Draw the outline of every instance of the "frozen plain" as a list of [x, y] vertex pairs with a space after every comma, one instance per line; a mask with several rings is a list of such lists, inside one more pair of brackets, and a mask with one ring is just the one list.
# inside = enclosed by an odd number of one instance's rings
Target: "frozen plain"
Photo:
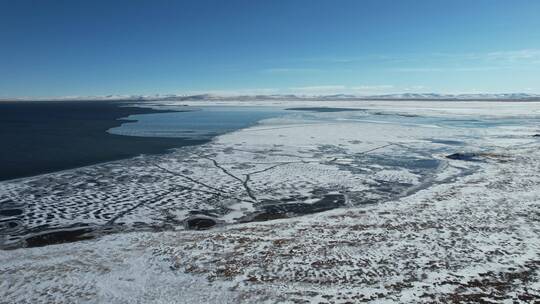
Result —
[[[392, 101], [278, 103], [273, 106], [354, 108], [358, 111], [293, 113], [283, 117], [266, 120], [252, 127], [223, 135], [202, 146], [179, 149], [165, 155], [141, 157], [8, 182], [0, 184], [2, 200], [25, 211], [3, 230], [2, 246], [16, 244], [47, 225], [49, 230], [88, 227], [118, 232], [91, 240], [40, 247], [0, 251], [0, 291], [5, 295], [0, 302], [115, 303], [188, 303], [287, 302], [298, 303], [413, 302], [529, 302], [539, 299], [540, 233], [538, 206], [540, 199], [540, 158], [539, 143], [540, 104], [512, 102], [432, 102]], [[216, 218], [218, 226], [206, 231], [184, 230], [182, 221], [197, 212]], [[476, 152], [473, 161], [446, 159], [447, 155], [458, 152]], [[152, 105], [163, 108], [179, 106], [171, 102]], [[231, 106], [247, 104], [227, 101], [220, 104]], [[259, 100], [251, 105], [269, 105]]]

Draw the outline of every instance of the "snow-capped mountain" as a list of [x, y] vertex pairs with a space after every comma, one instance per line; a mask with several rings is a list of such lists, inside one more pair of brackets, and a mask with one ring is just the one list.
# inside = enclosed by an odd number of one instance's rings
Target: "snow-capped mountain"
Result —
[[540, 97], [538, 94], [514, 93], [486, 94], [447, 94], [425, 93], [405, 93], [403, 94], [391, 94], [370, 96], [367, 98], [374, 99], [397, 99], [420, 100], [521, 100], [536, 99]]
[[302, 95], [286, 94], [282, 95], [278, 94], [268, 95], [248, 95], [226, 96], [207, 94], [188, 95], [170, 94], [142, 95], [117, 95], [95, 96], [70, 96], [55, 98], [0, 98], [0, 101], [19, 100], [76, 101], [199, 101], [219, 100], [228, 101], [245, 101], [282, 100], [380, 100], [481, 100], [485, 100], [534, 101], [540, 101], [540, 94], [516, 93], [484, 94], [448, 94], [426, 93], [403, 93], [399, 94], [369, 95], [334, 94], [332, 95]]

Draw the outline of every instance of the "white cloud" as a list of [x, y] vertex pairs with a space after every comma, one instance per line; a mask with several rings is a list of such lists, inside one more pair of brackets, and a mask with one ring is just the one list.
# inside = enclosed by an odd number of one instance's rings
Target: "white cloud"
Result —
[[404, 87], [403, 90], [403, 91], [412, 92], [419, 92], [428, 89], [426, 86], [420, 85], [415, 85], [413, 86]]
[[352, 63], [366, 62], [387, 61], [396, 60], [396, 56], [392, 55], [376, 54], [367, 54], [360, 56], [345, 56], [323, 57], [316, 57], [296, 59], [292, 61], [315, 63], [343, 64]]
[[518, 70], [526, 70], [537, 69], [534, 67], [529, 66], [527, 67], [503, 66], [482, 66], [474, 67], [415, 67], [395, 68], [391, 68], [390, 71], [401, 72], [413, 72], [411, 73], [420, 72], [427, 72], [425, 73], [434, 72], [475, 72], [488, 71], [509, 70], [513, 69]]
[[349, 88], [356, 91], [384, 91], [389, 90], [394, 88], [394, 86], [392, 85], [359, 85], [361, 86], [356, 86]]
[[485, 58], [489, 60], [504, 61], [516, 62], [517, 61], [531, 61], [538, 62], [540, 59], [540, 49], [525, 49], [521, 50], [507, 51], [503, 51], [491, 52], [486, 54]]
[[288, 89], [293, 93], [306, 94], [310, 95], [315, 94], [331, 94], [342, 93], [347, 87], [343, 85], [319, 85], [318, 86], [314, 86], [292, 87]]
[[456, 53], [442, 53], [418, 54], [415, 56], [411, 56], [419, 60], [436, 60], [443, 59], [446, 63], [447, 61], [456, 62], [469, 62], [474, 61], [480, 63], [484, 63], [489, 62], [493, 63], [498, 62], [498, 63], [523, 62], [538, 62], [540, 59], [540, 49], [522, 49], [518, 50], [502, 50], [486, 52]]
[[387, 55], [383, 54], [379, 54], [365, 55], [361, 57], [333, 57], [311, 58], [305, 58], [299, 61], [309, 62], [332, 63], [350, 63], [363, 61], [372, 62], [414, 62], [419, 61], [444, 59], [444, 61], [460, 61], [467, 60], [480, 61], [516, 62], [521, 61], [527, 62], [531, 61], [537, 63], [540, 59], [540, 49], [522, 49], [518, 50], [501, 50], [486, 52], [456, 53], [446, 53], [442, 52], [434, 53], [412, 53]]
[[207, 90], [201, 91], [203, 90], [189, 91], [183, 91], [181, 95], [191, 95], [208, 94], [222, 96], [227, 96], [250, 95], [261, 95], [280, 94], [282, 90], [275, 88], [244, 88], [240, 89], [235, 89], [213, 90]]
[[261, 70], [261, 72], [271, 74], [280, 74], [299, 73], [310, 73], [317, 72], [321, 71], [319, 69], [307, 68], [292, 68], [282, 67], [280, 68], [270, 68]]
[[369, 95], [384, 94], [406, 92], [418, 92], [427, 88], [423, 85], [401, 86], [391, 85], [387, 84], [373, 85], [357, 85], [353, 86], [341, 85], [319, 85], [315, 86], [293, 87], [288, 89], [289, 93], [295, 94], [316, 95], [346, 94], [361, 95]]

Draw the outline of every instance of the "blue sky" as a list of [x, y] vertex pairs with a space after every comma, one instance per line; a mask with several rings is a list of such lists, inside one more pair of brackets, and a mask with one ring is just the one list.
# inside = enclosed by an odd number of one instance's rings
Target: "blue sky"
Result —
[[351, 93], [360, 95], [405, 92], [470, 93], [481, 92], [517, 92], [540, 93], [540, 1], [532, 0], [409, 0], [342, 0], [208, 1], [160, 1], [118, 0], [114, 1], [50, 0], [0, 0], [0, 97], [175, 93], [184, 94], [207, 92], [221, 94], [242, 94], [281, 93], [318, 94]]

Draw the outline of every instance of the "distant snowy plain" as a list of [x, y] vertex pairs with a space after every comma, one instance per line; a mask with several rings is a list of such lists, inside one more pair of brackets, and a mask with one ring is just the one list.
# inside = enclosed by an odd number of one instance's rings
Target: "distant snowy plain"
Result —
[[[43, 231], [89, 228], [99, 237], [90, 240], [39, 247], [0, 251], [1, 303], [53, 302], [58, 303], [266, 303], [285, 302], [345, 303], [368, 302], [378, 303], [461, 302], [528, 302], [540, 298], [539, 268], [540, 264], [540, 175], [540, 138], [540, 102], [407, 101], [214, 101], [146, 102], [145, 107], [176, 108], [187, 103], [191, 105], [305, 107], [308, 111], [292, 111], [285, 116], [263, 120], [254, 126], [220, 136], [204, 146], [180, 148], [165, 155], [146, 156], [35, 177], [0, 183], [0, 208], [24, 210], [20, 215], [2, 216], [0, 243], [6, 248], [15, 247]], [[199, 214], [214, 219], [218, 225], [206, 231], [185, 230], [184, 221]], [[449, 159], [445, 156], [463, 151], [475, 156], [471, 160]], [[324, 110], [319, 107], [350, 109], [345, 111]]]

